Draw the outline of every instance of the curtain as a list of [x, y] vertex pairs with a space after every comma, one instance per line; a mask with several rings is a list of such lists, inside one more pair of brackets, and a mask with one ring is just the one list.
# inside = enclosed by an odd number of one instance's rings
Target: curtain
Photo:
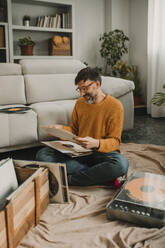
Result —
[[165, 106], [162, 106], [158, 107], [155, 105], [151, 104], [151, 100], [155, 92], [163, 92], [163, 84], [165, 84], [165, 0], [148, 0], [148, 49], [147, 54], [148, 58], [148, 62], [147, 85], [147, 110], [149, 114], [153, 117], [165, 117]]

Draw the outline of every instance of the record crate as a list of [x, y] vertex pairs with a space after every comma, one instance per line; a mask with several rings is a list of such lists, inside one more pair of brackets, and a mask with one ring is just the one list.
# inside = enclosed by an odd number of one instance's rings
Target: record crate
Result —
[[33, 226], [37, 225], [40, 221], [40, 217], [46, 208], [49, 202], [49, 188], [48, 173], [48, 169], [43, 167], [41, 168], [33, 168], [29, 167], [25, 168], [17, 166], [17, 160], [13, 160], [19, 186], [17, 189], [6, 198], [6, 204], [3, 210], [0, 211], [0, 248], [16, 248], [19, 244], [25, 235], [30, 229]]
[[0, 213], [0, 247], [3, 248], [8, 248], [7, 233], [7, 228], [6, 221], [5, 210], [1, 210]]

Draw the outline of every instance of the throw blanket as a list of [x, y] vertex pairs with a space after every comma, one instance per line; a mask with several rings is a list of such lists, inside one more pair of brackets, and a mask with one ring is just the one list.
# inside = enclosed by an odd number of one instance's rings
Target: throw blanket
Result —
[[[134, 224], [118, 220], [110, 221], [107, 218], [105, 209], [107, 204], [115, 194], [115, 190], [108, 187], [100, 186], [92, 186], [88, 187], [70, 187], [70, 204], [50, 204], [42, 216], [39, 225], [30, 230], [29, 232], [22, 241], [19, 248], [143, 248], [165, 248], [165, 227], [160, 229], [156, 228], [148, 228], [140, 227]], [[152, 172], [153, 173], [165, 175], [165, 146], [133, 144], [121, 144], [121, 152], [130, 160], [130, 165], [128, 175], [134, 171]]]

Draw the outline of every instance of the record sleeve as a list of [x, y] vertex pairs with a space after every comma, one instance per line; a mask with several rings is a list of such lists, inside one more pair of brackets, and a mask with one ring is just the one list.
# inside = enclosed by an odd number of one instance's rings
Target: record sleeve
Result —
[[18, 183], [16, 174], [13, 162], [13, 160], [9, 158], [1, 161], [0, 162], [0, 210], [5, 205], [5, 201], [6, 197], [16, 190], [18, 187]]
[[92, 150], [90, 149], [86, 149], [79, 145], [75, 143], [69, 141], [65, 141], [57, 140], [59, 141], [54, 141], [40, 142], [52, 148], [57, 150], [62, 153], [71, 157], [77, 157], [84, 156], [92, 154]]
[[52, 203], [65, 203], [69, 202], [69, 195], [68, 182], [67, 178], [66, 165], [62, 163], [45, 162], [35, 161], [15, 160], [14, 159], [14, 163], [16, 166], [25, 167], [44, 167], [48, 168], [49, 172], [49, 185], [50, 193], [49, 191], [50, 201]]

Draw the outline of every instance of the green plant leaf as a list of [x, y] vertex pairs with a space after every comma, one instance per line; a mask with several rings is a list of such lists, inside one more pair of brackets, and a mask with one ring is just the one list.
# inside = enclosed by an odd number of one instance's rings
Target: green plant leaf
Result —
[[35, 45], [35, 43], [31, 38], [30, 36], [26, 36], [28, 37], [20, 38], [18, 42], [20, 46], [31, 45]]
[[[110, 31], [109, 33], [105, 32], [99, 39], [101, 41], [101, 45], [100, 54], [105, 60], [107, 66], [108, 64], [113, 72], [113, 66], [118, 62], [116, 61], [120, 60], [123, 55], [128, 52], [128, 49], [127, 44], [129, 40], [129, 38], [125, 35], [123, 31], [121, 30], [115, 29], [117, 30]], [[105, 73], [107, 73], [106, 70]]]
[[[161, 92], [156, 92], [152, 98], [151, 101], [152, 104], [159, 106], [165, 106], [165, 93]], [[165, 88], [165, 85], [163, 85], [163, 88]]]

